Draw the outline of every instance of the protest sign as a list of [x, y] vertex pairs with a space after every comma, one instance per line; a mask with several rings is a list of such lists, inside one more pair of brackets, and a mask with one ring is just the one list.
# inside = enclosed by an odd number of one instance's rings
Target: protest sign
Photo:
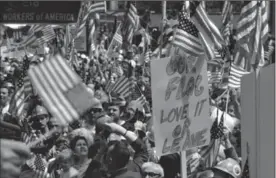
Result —
[[152, 90], [154, 129], [156, 137], [155, 144], [156, 142], [156, 150], [158, 155], [164, 155], [187, 150], [191, 148], [205, 145], [209, 143], [210, 139], [210, 134], [211, 120], [209, 117], [210, 112], [209, 107], [209, 97], [207, 73], [207, 65], [204, 56], [200, 56], [192, 65], [187, 58], [173, 56], [170, 58], [165, 58], [151, 62], [151, 74], [152, 78], [151, 82]]
[[80, 7], [80, 1], [2, 1], [0, 4], [0, 23], [46, 23], [50, 24], [63, 23], [73, 23], [77, 21], [78, 14]]

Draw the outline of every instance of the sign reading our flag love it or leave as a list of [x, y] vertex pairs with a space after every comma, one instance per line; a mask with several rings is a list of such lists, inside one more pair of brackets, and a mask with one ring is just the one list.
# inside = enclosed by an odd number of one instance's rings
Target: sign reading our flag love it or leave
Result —
[[53, 24], [60, 23], [75, 23], [77, 20], [81, 2], [79, 1], [0, 1], [0, 23], [49, 23]]
[[152, 81], [151, 79], [153, 107], [153, 114], [156, 150], [158, 155], [164, 155], [187, 150], [191, 148], [207, 145], [210, 140], [210, 134], [211, 120], [209, 117], [209, 100], [207, 72], [207, 65], [203, 55], [202, 55], [196, 59], [192, 60], [187, 57], [183, 58], [181, 54], [180, 57], [174, 56], [170, 58], [165, 58], [151, 62], [151, 73]]

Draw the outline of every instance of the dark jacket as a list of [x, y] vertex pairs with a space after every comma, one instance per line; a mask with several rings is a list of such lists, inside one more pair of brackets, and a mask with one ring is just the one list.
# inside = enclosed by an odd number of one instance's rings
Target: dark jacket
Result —
[[[142, 140], [138, 139], [131, 143], [131, 145], [135, 152], [133, 159], [129, 163], [126, 168], [122, 169], [119, 171], [110, 176], [119, 177], [129, 177], [138, 178], [142, 177], [141, 172], [141, 167], [143, 163], [147, 162], [148, 158], [148, 155], [146, 146], [143, 142]], [[104, 178], [109, 177], [106, 169], [103, 164], [99, 161], [95, 160], [92, 160], [85, 174], [85, 178], [91, 178], [89, 177], [98, 178]], [[129, 175], [134, 175], [132, 176]]]
[[138, 172], [132, 171], [127, 168], [122, 168], [124, 169], [121, 169], [117, 171], [110, 176], [110, 178], [142, 178], [141, 174]]
[[148, 153], [147, 148], [145, 144], [141, 139], [137, 139], [137, 140], [132, 143], [131, 142], [131, 147], [134, 149], [135, 153], [133, 157], [133, 160], [131, 161], [130, 162], [127, 167], [129, 168], [127, 169], [135, 172], [141, 172], [141, 168], [143, 164], [144, 163], [148, 161]]

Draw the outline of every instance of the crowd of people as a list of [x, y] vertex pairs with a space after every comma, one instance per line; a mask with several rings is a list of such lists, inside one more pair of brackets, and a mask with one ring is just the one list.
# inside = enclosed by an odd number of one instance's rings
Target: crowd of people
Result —
[[[155, 153], [154, 134], [151, 113], [151, 99], [150, 72], [144, 72], [144, 67], [136, 66], [125, 60], [112, 63], [104, 59], [106, 49], [102, 48], [100, 52], [100, 59], [98, 63], [83, 55], [77, 55], [81, 66], [76, 70], [87, 85], [87, 89], [95, 98], [96, 105], [92, 108], [77, 121], [66, 126], [60, 126], [57, 120], [50, 114], [38, 95], [34, 93], [25, 103], [24, 110], [26, 114], [21, 118], [11, 114], [13, 109], [11, 104], [12, 96], [16, 90], [17, 80], [21, 73], [24, 60], [6, 58], [2, 61], [1, 80], [1, 161], [2, 165], [1, 174], [5, 177], [13, 177], [28, 178], [42, 173], [52, 177], [60, 178], [71, 177], [86, 178], [93, 177], [147, 177], [172, 178], [181, 176], [181, 161], [179, 153], [158, 157]], [[240, 177], [240, 131], [238, 125], [236, 130], [231, 133], [224, 129], [224, 142], [218, 160], [223, 162], [211, 168], [206, 168], [203, 164], [197, 167], [197, 171], [190, 172], [195, 174], [190, 176], [199, 177], [204, 177], [212, 175], [223, 177]], [[106, 91], [108, 83], [123, 75], [132, 75], [134, 72], [139, 91], [146, 100], [149, 107], [145, 107], [141, 99], [135, 90], [127, 99], [115, 93]], [[224, 111], [228, 100], [228, 115], [240, 118], [238, 93], [234, 90], [230, 94], [230, 99], [226, 100], [227, 95], [221, 97], [218, 107]], [[199, 159], [197, 150], [189, 150], [186, 157], [193, 160]], [[26, 57], [30, 67], [38, 64], [37, 56], [30, 58]], [[38, 143], [31, 146], [28, 153], [26, 145], [40, 138], [44, 138]], [[43, 135], [56, 128], [55, 133], [47, 137]], [[224, 91], [213, 89], [211, 96]], [[130, 66], [123, 69], [123, 62]], [[233, 172], [233, 166], [237, 166], [237, 172]], [[231, 163], [232, 167], [227, 167], [227, 163]], [[82, 70], [86, 71], [84, 75]]]
[[[150, 62], [141, 60], [142, 48], [137, 44], [133, 44], [130, 50], [118, 50], [115, 56], [111, 57], [107, 54], [108, 50], [108, 44], [112, 39], [112, 35], [102, 33], [96, 46], [93, 55], [74, 53], [72, 68], [80, 77], [86, 86], [89, 93], [94, 99], [94, 105], [76, 121], [63, 125], [50, 113], [37, 92], [33, 88], [30, 96], [24, 98], [24, 106], [19, 116], [15, 111], [19, 105], [15, 102], [15, 94], [18, 90], [21, 82], [21, 88], [23, 77], [27, 76], [27, 70], [39, 64], [51, 56], [47, 54], [43, 57], [35, 55], [31, 56], [26, 55], [22, 58], [1, 58], [1, 85], [0, 89], [1, 99], [0, 107], [1, 115], [0, 135], [1, 139], [1, 178], [29, 178], [33, 177], [70, 178], [172, 178], [181, 177], [181, 153], [159, 156], [155, 153], [155, 140], [152, 111]], [[244, 178], [249, 176], [247, 165], [242, 171], [241, 148], [241, 131], [240, 126], [238, 122], [232, 130], [223, 127], [220, 132], [222, 140], [218, 154], [212, 166], [208, 166], [200, 153], [204, 147], [187, 150], [186, 154], [187, 164], [187, 173], [189, 178]], [[210, 105], [218, 110], [227, 112], [230, 117], [241, 120], [240, 91], [236, 89], [228, 91], [213, 84], [210, 88]], [[125, 97], [109, 89], [110, 84], [115, 83], [123, 76], [132, 79], [133, 87], [129, 95]], [[163, 44], [169, 44], [173, 34], [172, 30], [164, 30]], [[50, 53], [54, 50], [50, 47]], [[154, 47], [152, 51], [159, 49]], [[213, 127], [218, 123], [214, 122]]]

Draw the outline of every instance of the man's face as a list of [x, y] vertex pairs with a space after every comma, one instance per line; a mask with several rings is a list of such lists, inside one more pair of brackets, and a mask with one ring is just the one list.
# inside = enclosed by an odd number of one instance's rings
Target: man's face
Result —
[[237, 117], [235, 115], [234, 109], [234, 106], [233, 105], [229, 105], [228, 108], [228, 114], [233, 117]]
[[143, 177], [146, 178], [159, 178], [162, 176], [158, 173], [160, 172], [152, 167], [146, 167], [143, 171]]
[[32, 123], [33, 124], [31, 124], [34, 129], [39, 129], [37, 130], [41, 129], [45, 129], [47, 127], [47, 123], [49, 120], [49, 119], [48, 115], [41, 115], [37, 116], [31, 119]]
[[1, 104], [6, 104], [8, 102], [9, 96], [8, 89], [6, 88], [1, 88], [0, 91], [1, 100]]
[[6, 75], [5, 73], [1, 71], [0, 74], [0, 80], [3, 81], [5, 79]]
[[110, 116], [115, 120], [119, 119], [121, 112], [120, 114], [120, 110], [119, 106], [109, 106], [108, 108], [109, 116]]

